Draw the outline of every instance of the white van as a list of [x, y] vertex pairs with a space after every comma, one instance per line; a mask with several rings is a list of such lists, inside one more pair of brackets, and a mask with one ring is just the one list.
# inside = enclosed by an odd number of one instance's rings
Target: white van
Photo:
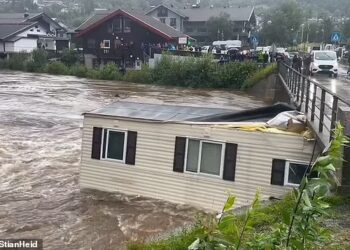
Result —
[[312, 51], [311, 56], [310, 74], [313, 75], [317, 73], [327, 73], [331, 76], [332, 75], [335, 77], [339, 76], [338, 75], [338, 65], [337, 56], [336, 52], [332, 51]]

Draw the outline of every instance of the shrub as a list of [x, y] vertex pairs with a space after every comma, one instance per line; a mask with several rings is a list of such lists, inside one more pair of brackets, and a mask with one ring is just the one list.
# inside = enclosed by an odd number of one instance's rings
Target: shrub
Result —
[[95, 69], [87, 69], [86, 77], [92, 79], [101, 79], [99, 78], [100, 76], [100, 71]]
[[9, 68], [8, 61], [9, 60], [4, 59], [0, 59], [0, 69], [8, 69]]
[[99, 71], [99, 75], [98, 79], [105, 80], [120, 80], [122, 79], [122, 75], [120, 74], [119, 70], [115, 64], [111, 63], [106, 65], [101, 69]]
[[219, 66], [218, 75], [219, 81], [212, 86], [210, 87], [223, 88], [229, 88], [240, 89], [241, 87], [248, 77], [255, 73], [258, 69], [258, 67], [256, 63], [247, 62], [243, 63], [231, 63]]
[[122, 77], [123, 81], [138, 83], [152, 83], [152, 70], [146, 65], [142, 65], [142, 66], [141, 70], [137, 70], [127, 71], [127, 73]]
[[79, 59], [78, 57], [78, 53], [76, 51], [72, 50], [65, 49], [62, 53], [61, 60], [66, 66], [72, 66], [77, 63]]
[[70, 74], [78, 77], [87, 77], [88, 73], [88, 69], [83, 65], [75, 65], [70, 68]]
[[177, 61], [165, 55], [160, 62], [155, 67], [153, 75], [154, 81], [159, 84], [164, 84], [181, 86], [186, 87], [201, 87], [224, 88], [229, 88], [240, 89], [247, 78], [257, 71], [257, 64], [253, 63], [231, 63], [223, 65], [219, 65], [213, 61], [212, 56], [207, 56], [200, 58], [188, 58], [181, 61]]
[[267, 78], [268, 76], [277, 72], [277, 64], [273, 64], [266, 67], [252, 75], [245, 81], [242, 87], [242, 90], [244, 90], [248, 89], [252, 87], [256, 84], [262, 80]]
[[66, 65], [61, 62], [52, 62], [48, 64], [47, 71], [49, 74], [60, 75], [65, 75], [69, 74], [69, 69]]
[[28, 60], [29, 56], [29, 54], [21, 52], [19, 53], [17, 53], [11, 54], [9, 59], [8, 60], [8, 64], [7, 64], [9, 69], [13, 70], [17, 70], [24, 71], [26, 70], [26, 61]]

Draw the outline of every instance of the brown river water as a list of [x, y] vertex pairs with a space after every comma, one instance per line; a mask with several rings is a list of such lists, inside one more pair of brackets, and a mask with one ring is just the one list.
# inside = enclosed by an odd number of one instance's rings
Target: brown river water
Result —
[[79, 189], [79, 173], [81, 142], [82, 113], [98, 108], [115, 101], [121, 100], [156, 103], [162, 103], [240, 109], [261, 106], [263, 103], [241, 93], [229, 91], [217, 91], [202, 89], [187, 89], [125, 83], [96, 81], [63, 76], [55, 76], [17, 72], [0, 71], [0, 238], [40, 238], [44, 240], [44, 249], [122, 249], [129, 240], [142, 240], [169, 232], [193, 223], [198, 210], [185, 205], [178, 205], [152, 199], [120, 194], [110, 194], [96, 191]]

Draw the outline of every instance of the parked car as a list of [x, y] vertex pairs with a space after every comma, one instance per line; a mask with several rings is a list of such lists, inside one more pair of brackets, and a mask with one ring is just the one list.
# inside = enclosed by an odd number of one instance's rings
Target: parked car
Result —
[[313, 51], [311, 54], [310, 74], [313, 75], [317, 73], [325, 73], [330, 75], [331, 76], [337, 77], [338, 75], [338, 70], [339, 66], [338, 65], [337, 56], [336, 52], [332, 51]]

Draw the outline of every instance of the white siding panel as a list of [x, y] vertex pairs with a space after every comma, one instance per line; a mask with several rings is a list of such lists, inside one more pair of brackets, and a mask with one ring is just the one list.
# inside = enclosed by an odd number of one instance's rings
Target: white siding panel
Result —
[[[95, 118], [85, 117], [84, 122], [80, 182], [81, 188], [91, 188], [114, 192], [120, 192], [133, 195], [138, 195], [166, 200], [172, 202], [189, 204], [194, 206], [212, 210], [220, 211], [227, 198], [228, 192], [236, 194], [238, 205], [246, 205], [252, 200], [257, 189], [261, 189], [262, 198], [267, 198], [271, 196], [281, 196], [290, 188], [270, 185], [272, 159], [277, 158], [304, 161], [310, 160], [313, 143], [307, 142], [300, 136], [254, 132], [248, 132], [232, 129], [185, 124], [159, 123], [153, 123]], [[175, 136], [188, 136], [225, 142], [238, 143], [238, 149], [235, 182], [225, 181], [219, 178], [187, 173], [176, 173], [172, 171], [175, 141]], [[93, 126], [138, 131], [136, 155], [136, 165], [132, 166], [104, 160], [97, 160], [91, 159], [92, 130]]]
[[15, 42], [14, 43], [14, 52], [31, 52], [37, 48], [37, 39], [35, 38], [22, 38]]

